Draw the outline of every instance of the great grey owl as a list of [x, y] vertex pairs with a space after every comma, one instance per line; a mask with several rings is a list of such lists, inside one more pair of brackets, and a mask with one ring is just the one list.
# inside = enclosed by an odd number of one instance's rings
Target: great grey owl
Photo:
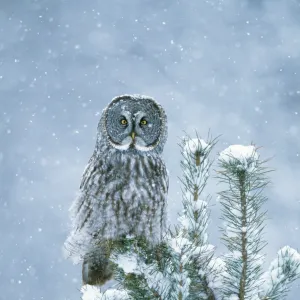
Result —
[[161, 241], [166, 225], [166, 203], [168, 188], [168, 177], [165, 165], [161, 157], [167, 137], [167, 118], [163, 108], [150, 97], [138, 95], [123, 95], [113, 99], [109, 105], [103, 110], [98, 126], [98, 131], [95, 149], [84, 172], [81, 183], [79, 196], [75, 200], [70, 208], [73, 228], [65, 244], [69, 255], [77, 262], [83, 259], [82, 273], [83, 283], [103, 285], [113, 275], [110, 267], [108, 247], [106, 241], [114, 240], [125, 235], [146, 237], [148, 241], [155, 243]]

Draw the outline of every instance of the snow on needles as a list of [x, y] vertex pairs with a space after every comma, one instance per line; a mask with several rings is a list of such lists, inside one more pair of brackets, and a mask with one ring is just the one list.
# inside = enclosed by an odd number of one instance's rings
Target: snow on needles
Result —
[[89, 285], [86, 285], [81, 288], [82, 296], [82, 300], [123, 300], [128, 299], [128, 295], [126, 291], [114, 289], [110, 289], [103, 293], [97, 288]]
[[268, 271], [263, 274], [262, 278], [264, 283], [262, 287], [262, 291], [266, 294], [270, 293], [275, 285], [280, 292], [286, 290], [287, 279], [289, 276], [300, 277], [300, 253], [294, 249], [288, 246], [279, 249], [277, 258], [272, 261]]
[[113, 261], [118, 264], [118, 266], [122, 268], [126, 273], [131, 273], [137, 270], [138, 263], [137, 260], [136, 256], [133, 253], [129, 255], [127, 254], [120, 254], [118, 255], [116, 260]]
[[86, 285], [81, 288], [82, 296], [82, 300], [94, 300], [98, 299], [100, 300], [102, 297], [101, 292], [96, 288], [92, 286]]
[[[280, 250], [278, 251], [278, 255], [280, 258], [280, 263], [283, 263], [283, 260], [286, 260], [287, 258], [288, 257], [294, 261], [295, 262], [299, 264], [300, 264], [300, 253], [298, 252], [294, 249], [289, 246], [285, 246]], [[300, 273], [300, 265], [298, 268], [298, 273]]]
[[191, 152], [195, 154], [197, 151], [201, 152], [207, 148], [208, 147], [209, 149], [210, 145], [206, 143], [203, 139], [195, 138], [193, 139], [191, 139], [187, 140], [185, 145], [184, 150], [186, 152]]
[[238, 145], [231, 145], [220, 153], [219, 157], [219, 161], [222, 163], [232, 164], [236, 165], [237, 168], [250, 171], [254, 169], [257, 165], [258, 159], [259, 161], [259, 156], [257, 152], [256, 153], [256, 148], [252, 145], [248, 146]]

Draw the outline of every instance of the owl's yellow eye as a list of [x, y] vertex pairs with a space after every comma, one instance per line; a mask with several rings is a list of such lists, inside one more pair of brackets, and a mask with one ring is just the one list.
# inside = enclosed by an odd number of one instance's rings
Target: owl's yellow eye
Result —
[[148, 122], [144, 119], [143, 118], [140, 122], [141, 125], [146, 125], [147, 123]]
[[127, 125], [127, 120], [126, 119], [122, 119], [121, 122], [122, 125]]

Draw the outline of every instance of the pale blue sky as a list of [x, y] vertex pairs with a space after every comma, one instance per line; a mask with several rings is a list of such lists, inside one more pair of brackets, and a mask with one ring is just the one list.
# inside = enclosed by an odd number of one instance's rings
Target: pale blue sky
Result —
[[[300, 249], [300, 83], [300, 6], [297, 0], [212, 0], [208, 1], [142, 0], [79, 1], [63, 0], [0, 0], [0, 226], [0, 279], [1, 299], [35, 299], [54, 300], [79, 299], [80, 268], [63, 259], [61, 248], [68, 231], [68, 209], [79, 185], [82, 172], [93, 150], [99, 115], [104, 107], [114, 96], [125, 93], [142, 93], [156, 98], [166, 109], [169, 120], [169, 137], [165, 150], [166, 163], [170, 172], [170, 197], [169, 212], [173, 222], [181, 206], [177, 178], [180, 174], [178, 140], [184, 130], [192, 134], [195, 128], [204, 138], [210, 128], [213, 136], [222, 135], [215, 151], [220, 151], [230, 144], [248, 144], [252, 142], [261, 147], [262, 158], [273, 157], [268, 166], [276, 169], [271, 178], [274, 184], [265, 192], [270, 199], [266, 206], [269, 218], [266, 231], [268, 262], [274, 258], [279, 248], [285, 245]], [[212, 243], [216, 245], [218, 253], [222, 252], [218, 231], [220, 206], [216, 202], [216, 193], [219, 188], [212, 179], [208, 189], [212, 195], [212, 221], [210, 229]], [[287, 299], [298, 300], [300, 289], [298, 280]]]

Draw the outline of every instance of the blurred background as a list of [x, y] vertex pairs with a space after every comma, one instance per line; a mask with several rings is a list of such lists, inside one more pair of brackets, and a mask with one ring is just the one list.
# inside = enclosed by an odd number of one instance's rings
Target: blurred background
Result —
[[[80, 298], [81, 269], [62, 257], [62, 245], [69, 231], [68, 209], [78, 189], [83, 170], [94, 148], [97, 124], [102, 110], [114, 96], [126, 93], [139, 93], [152, 96], [166, 108], [169, 121], [169, 137], [164, 154], [170, 177], [169, 216], [172, 223], [176, 222], [177, 214], [181, 209], [180, 187], [178, 183], [180, 152], [177, 144], [185, 129], [191, 135], [197, 130], [204, 139], [210, 129], [213, 136], [221, 135], [214, 156], [230, 144], [248, 144], [252, 142], [261, 147], [260, 152], [262, 158], [273, 158], [267, 165], [276, 170], [271, 175], [272, 184], [266, 191], [269, 200], [265, 206], [269, 218], [265, 233], [268, 246], [264, 249], [267, 255], [265, 269], [281, 247], [287, 245], [299, 250], [300, 243], [300, 3], [295, 0], [218, 0], [196, 1], [171, 0], [85, 1], [57, 0], [0, 0], [0, 279], [1, 299], [24, 299], [63, 300]], [[218, 229], [221, 225], [217, 192], [221, 189], [211, 177], [207, 191], [212, 195], [212, 218], [209, 230], [211, 243], [217, 246], [217, 255], [224, 252]], [[293, 284], [292, 290], [286, 299], [299, 300], [300, 284], [299, 280]]]

